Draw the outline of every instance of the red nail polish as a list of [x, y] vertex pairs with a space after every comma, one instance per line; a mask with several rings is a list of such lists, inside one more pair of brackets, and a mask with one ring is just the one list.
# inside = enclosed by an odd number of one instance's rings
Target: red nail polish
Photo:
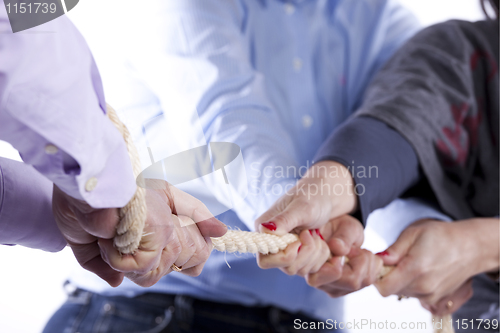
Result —
[[381, 256], [385, 256], [389, 255], [388, 251], [384, 251], [382, 252], [376, 253], [376, 255]]
[[275, 231], [277, 228], [276, 224], [273, 222], [269, 222], [265, 223], [262, 223], [262, 226], [272, 231]]
[[324, 239], [324, 238], [320, 232], [318, 230], [318, 234], [323, 241]]
[[302, 245], [303, 244], [301, 244], [298, 249], [298, 252], [300, 252]]
[[319, 229], [315, 229], [316, 234], [319, 235], [320, 235], [320, 233]]
[[309, 229], [310, 235], [313, 236], [313, 234], [314, 230]]

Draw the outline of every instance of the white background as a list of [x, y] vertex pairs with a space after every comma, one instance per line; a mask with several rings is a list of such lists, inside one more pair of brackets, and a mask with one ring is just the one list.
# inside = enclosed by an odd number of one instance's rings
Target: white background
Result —
[[[0, 246], [0, 327], [0, 333], [23, 333], [40, 332], [51, 315], [66, 299], [61, 285], [72, 269], [78, 269], [70, 250], [66, 249], [58, 253], [47, 253], [18, 246], [14, 247]], [[427, 322], [427, 330], [406, 330], [403, 332], [433, 332], [430, 328], [430, 315], [420, 307], [419, 302], [413, 299], [398, 302], [394, 296], [385, 299], [381, 297], [373, 286], [346, 297], [346, 321], [366, 319], [378, 322], [394, 322], [399, 325], [403, 322]], [[484, 18], [477, 0], [400, 0], [403, 4], [413, 11], [424, 25], [428, 25], [453, 18], [476, 20]], [[87, 38], [91, 46], [100, 44], [90, 32], [95, 28], [97, 8], [102, 7], [104, 0], [84, 0], [69, 14]], [[383, 250], [387, 245], [368, 228], [365, 247], [374, 251]], [[17, 152], [8, 144], [0, 141], [0, 156], [19, 159]], [[386, 330], [352, 330], [352, 332], [386, 332]], [[101, 22], [106, 20], [101, 17]]]

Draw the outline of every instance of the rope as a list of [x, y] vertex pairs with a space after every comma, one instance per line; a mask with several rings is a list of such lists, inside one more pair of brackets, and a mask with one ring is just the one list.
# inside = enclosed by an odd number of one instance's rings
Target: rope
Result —
[[228, 230], [224, 236], [215, 238], [211, 238], [214, 249], [222, 252], [235, 253], [233, 252], [244, 253], [250, 253], [273, 254], [277, 253], [281, 250], [283, 250], [290, 244], [298, 241], [298, 236], [295, 234], [288, 234], [280, 237], [275, 235], [255, 232]]
[[[249, 253], [274, 254], [284, 249], [290, 244], [299, 240], [297, 234], [289, 234], [282, 236], [278, 236], [269, 234], [236, 230], [228, 230], [224, 236], [211, 239], [215, 250], [232, 253], [236, 252], [241, 253]], [[140, 244], [147, 215], [145, 192], [144, 187], [138, 186], [135, 194], [126, 206], [120, 209], [120, 220], [117, 227], [117, 234], [114, 239], [114, 244], [118, 251], [123, 254], [134, 254], [138, 249]], [[107, 109], [108, 117], [122, 135], [125, 141], [133, 169], [134, 177], [137, 179], [142, 170], [138, 153], [127, 128], [120, 120], [114, 110], [108, 104]], [[433, 316], [434, 322], [441, 320], [443, 324], [442, 329], [435, 329], [434, 333], [454, 333], [450, 314], [444, 317], [439, 317]], [[381, 279], [388, 275], [394, 268], [394, 266], [384, 266], [379, 274], [378, 278]]]
[[[146, 192], [143, 187], [137, 186], [136, 192], [132, 198], [125, 207], [121, 208], [119, 214], [120, 220], [116, 229], [116, 235], [114, 238], [114, 247], [122, 254], [134, 254], [139, 247], [141, 240], [147, 215], [147, 209], [145, 196]], [[107, 116], [123, 136], [131, 162], [135, 180], [139, 176], [142, 170], [138, 153], [128, 130], [118, 117], [115, 111], [108, 104], [107, 109]]]
[[[265, 255], [270, 254], [274, 254], [284, 249], [290, 244], [299, 240], [297, 234], [287, 234], [283, 236], [254, 232], [230, 230], [224, 236], [216, 238], [211, 238], [215, 250], [223, 252], [254, 253], [258, 252]], [[432, 317], [435, 326], [440, 321], [442, 321], [442, 328], [435, 328], [434, 333], [454, 333], [451, 314], [443, 317], [433, 316]], [[382, 279], [394, 270], [395, 266], [383, 266], [378, 275], [378, 279]], [[345, 263], [350, 262], [346, 256]]]

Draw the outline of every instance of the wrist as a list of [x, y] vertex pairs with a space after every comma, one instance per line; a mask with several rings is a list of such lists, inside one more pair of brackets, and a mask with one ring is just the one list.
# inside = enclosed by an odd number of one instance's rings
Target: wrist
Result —
[[341, 215], [350, 214], [356, 211], [358, 202], [355, 190], [355, 183], [349, 169], [339, 162], [331, 161], [323, 161], [313, 165], [307, 172], [303, 179], [306, 181], [313, 181], [321, 186], [321, 194], [327, 196], [332, 204], [331, 206], [333, 218]]
[[498, 272], [500, 264], [500, 243], [499, 231], [500, 225], [498, 219], [490, 218], [478, 218], [456, 222], [452, 224], [464, 229], [466, 237], [464, 243], [467, 252], [474, 254], [473, 255], [471, 266], [474, 269], [475, 275], [487, 272]]

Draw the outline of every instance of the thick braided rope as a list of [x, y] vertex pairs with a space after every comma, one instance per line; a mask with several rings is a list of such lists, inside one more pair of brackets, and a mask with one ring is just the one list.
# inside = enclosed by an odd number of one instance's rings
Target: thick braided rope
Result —
[[[211, 238], [214, 248], [219, 251], [232, 253], [236, 252], [241, 253], [249, 253], [274, 254], [284, 249], [290, 244], [299, 240], [297, 234], [289, 234], [281, 236], [278, 236], [270, 234], [235, 230], [229, 230], [224, 236], [216, 238]], [[442, 320], [442, 329], [435, 329], [435, 333], [454, 333], [451, 315], [441, 317], [433, 316], [434, 324]], [[394, 270], [394, 266], [383, 266], [378, 275], [378, 279], [382, 279]], [[347, 257], [345, 259], [345, 264], [349, 261]]]
[[[139, 247], [141, 240], [147, 214], [147, 210], [145, 200], [145, 189], [138, 185], [136, 192], [126, 206], [120, 209], [120, 221], [117, 227], [117, 233], [114, 239], [114, 245], [121, 254], [133, 254]], [[114, 110], [108, 104], [107, 111], [108, 117], [122, 135], [125, 141], [131, 162], [135, 179], [138, 177], [142, 170], [138, 153], [127, 128], [120, 120]]]
[[236, 230], [228, 230], [224, 236], [215, 238], [211, 238], [214, 249], [219, 251], [232, 253], [236, 252], [243, 253], [250, 253], [273, 254], [277, 253], [281, 250], [283, 250], [290, 244], [298, 241], [298, 236], [295, 234], [289, 234], [282, 236], [278, 236], [270, 234], [261, 233]]
[[[250, 253], [273, 254], [285, 249], [291, 243], [298, 241], [298, 236], [295, 234], [290, 234], [279, 236], [263, 233], [234, 230], [229, 230], [224, 236], [216, 238], [211, 238], [214, 248], [219, 251], [232, 253], [236, 252], [243, 253]], [[138, 186], [136, 192], [127, 205], [120, 210], [120, 221], [117, 227], [117, 234], [114, 239], [114, 244], [120, 253], [125, 254], [133, 254], [139, 247], [141, 240], [147, 214], [145, 198], [145, 188]], [[130, 134], [126, 126], [122, 123], [113, 109], [108, 104], [107, 109], [107, 116], [120, 132], [124, 138], [131, 162], [132, 162], [133, 172], [136, 179], [142, 171], [139, 156]], [[454, 333], [450, 314], [444, 317], [439, 317], [433, 316], [434, 321], [436, 322], [442, 319], [443, 329], [435, 329], [435, 333]], [[390, 273], [395, 267], [384, 266], [379, 274], [379, 279], [381, 279]]]

